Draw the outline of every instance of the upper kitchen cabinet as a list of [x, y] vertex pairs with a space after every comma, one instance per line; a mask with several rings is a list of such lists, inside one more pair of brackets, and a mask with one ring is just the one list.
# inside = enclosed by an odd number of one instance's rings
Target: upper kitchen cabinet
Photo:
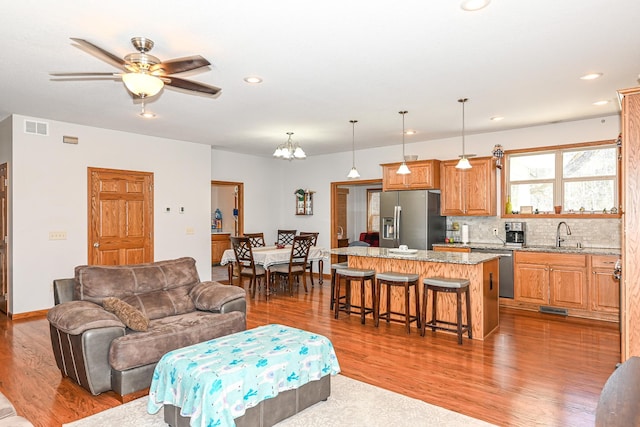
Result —
[[458, 160], [442, 161], [440, 165], [441, 189], [441, 215], [446, 216], [493, 216], [497, 215], [496, 200], [496, 173], [493, 159], [489, 157], [470, 158], [471, 169], [462, 170], [456, 168]]
[[411, 172], [410, 174], [402, 175], [396, 173], [402, 162], [395, 163], [382, 164], [383, 172], [383, 191], [394, 190], [440, 189], [440, 160], [421, 160], [419, 161], [406, 162]]

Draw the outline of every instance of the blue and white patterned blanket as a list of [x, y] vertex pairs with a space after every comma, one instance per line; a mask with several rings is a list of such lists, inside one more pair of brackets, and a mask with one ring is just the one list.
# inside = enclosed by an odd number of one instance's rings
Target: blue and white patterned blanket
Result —
[[277, 324], [271, 324], [179, 349], [165, 354], [156, 366], [150, 390], [147, 410], [151, 414], [158, 412], [164, 404], [170, 404], [181, 408], [180, 415], [191, 418], [190, 426], [235, 426], [234, 419], [243, 415], [246, 409], [253, 407], [263, 400], [277, 396], [279, 392], [295, 389], [309, 382], [330, 374], [335, 375], [341, 371], [332, 343], [324, 336]]

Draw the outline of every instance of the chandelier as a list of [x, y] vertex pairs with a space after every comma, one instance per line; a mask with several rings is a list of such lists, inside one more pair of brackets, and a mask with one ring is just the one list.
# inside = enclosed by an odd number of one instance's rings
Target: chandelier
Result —
[[302, 159], [306, 158], [306, 154], [302, 149], [296, 141], [295, 145], [292, 141], [293, 132], [287, 132], [288, 138], [287, 142], [278, 146], [273, 154], [274, 157], [283, 159], [288, 160], [298, 159]]

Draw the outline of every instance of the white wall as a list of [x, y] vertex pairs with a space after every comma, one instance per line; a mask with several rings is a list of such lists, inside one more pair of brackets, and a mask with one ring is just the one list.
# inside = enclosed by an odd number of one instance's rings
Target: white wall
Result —
[[[281, 227], [320, 231], [318, 246], [330, 247], [330, 188], [331, 182], [347, 181], [346, 176], [350, 169], [352, 160], [350, 151], [336, 154], [314, 156], [310, 155], [304, 160], [285, 161], [274, 159], [266, 159], [262, 165], [267, 175], [271, 169], [274, 179], [270, 181], [270, 191], [278, 202], [270, 207], [278, 212], [276, 224]], [[466, 151], [481, 156], [491, 156], [491, 151], [495, 144], [502, 144], [505, 150], [542, 146], [560, 145], [617, 138], [620, 131], [620, 121], [618, 116], [607, 117], [545, 125], [530, 128], [472, 135], [467, 135], [465, 139]], [[397, 162], [402, 160], [402, 149], [400, 145], [364, 150], [356, 150], [356, 166], [362, 179], [380, 179], [382, 175], [381, 163]], [[461, 152], [461, 137], [412, 143], [408, 143], [405, 150], [407, 154], [417, 154], [420, 159], [455, 159]], [[294, 191], [299, 188], [307, 188], [314, 191], [314, 216], [296, 216], [294, 209]], [[257, 228], [262, 227], [266, 230], [275, 228], [274, 224], [262, 222]], [[245, 221], [245, 228], [248, 232], [252, 227], [251, 221]], [[329, 272], [329, 266], [325, 262], [325, 274]], [[264, 175], [259, 179], [264, 182]]]
[[[35, 118], [28, 119], [49, 122], [49, 136], [28, 135], [23, 132], [25, 116], [15, 115], [0, 123], [0, 158], [10, 164], [10, 285], [13, 291], [10, 309], [13, 314], [47, 309], [53, 305], [52, 279], [73, 276], [73, 267], [87, 262], [87, 166], [154, 172], [155, 188], [155, 260], [192, 255], [196, 260], [202, 280], [210, 279], [210, 236], [211, 180], [237, 181], [245, 183], [245, 231], [264, 231], [267, 241], [275, 241], [277, 228], [288, 228], [320, 232], [318, 246], [330, 247], [330, 182], [344, 181], [351, 166], [350, 152], [315, 156], [311, 154], [306, 160], [292, 162], [214, 150], [206, 145], [127, 133]], [[527, 147], [556, 145], [616, 138], [619, 132], [619, 118], [609, 117], [486, 134], [468, 135], [466, 139], [467, 152], [487, 157], [495, 143], [501, 143], [506, 150]], [[356, 165], [363, 179], [381, 178], [380, 163], [401, 161], [401, 145], [356, 151]], [[408, 144], [406, 152], [423, 158], [456, 159], [461, 147], [460, 137]], [[299, 188], [314, 189], [314, 216], [295, 216], [294, 191]], [[67, 240], [48, 241], [49, 231], [67, 231]], [[62, 135], [79, 137], [79, 145], [62, 144]], [[196, 234], [186, 235], [186, 227], [193, 227]], [[187, 210], [183, 215], [177, 212], [181, 205]], [[171, 207], [171, 214], [164, 213], [164, 207]]]
[[[13, 220], [11, 250], [13, 257], [13, 288], [11, 313], [20, 313], [46, 309], [53, 305], [52, 281], [56, 278], [73, 277], [75, 266], [87, 263], [87, 167], [94, 167], [152, 172], [154, 176], [154, 256], [156, 260], [190, 256], [196, 259], [201, 280], [210, 280], [210, 147], [205, 145], [127, 133], [35, 118], [27, 119], [49, 122], [49, 136], [30, 135], [23, 132], [23, 121], [28, 117], [13, 115], [12, 153], [12, 194], [10, 207]], [[50, 231], [67, 231], [67, 240], [49, 241], [48, 235]], [[63, 135], [79, 137], [79, 145], [61, 143]], [[186, 235], [186, 227], [194, 228], [195, 234]], [[178, 214], [178, 207], [185, 207], [185, 214]], [[171, 207], [171, 213], [164, 213], [164, 207]]]

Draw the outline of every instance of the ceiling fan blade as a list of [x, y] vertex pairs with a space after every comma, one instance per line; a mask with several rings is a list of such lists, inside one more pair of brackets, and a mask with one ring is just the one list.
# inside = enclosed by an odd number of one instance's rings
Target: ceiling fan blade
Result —
[[121, 73], [101, 72], [58, 72], [56, 73], [49, 73], [49, 75], [54, 76], [78, 77], [87, 76], [110, 76], [117, 77], [121, 76]]
[[181, 89], [192, 91], [212, 96], [218, 94], [221, 90], [220, 88], [193, 81], [178, 78], [171, 76], [172, 77], [163, 76], [162, 79], [166, 85]]
[[154, 65], [150, 68], [150, 73], [159, 73], [160, 75], [164, 75], [180, 73], [192, 70], [210, 65], [210, 61], [199, 55], [192, 56], [164, 61], [162, 63]]
[[125, 69], [125, 65], [127, 65], [127, 62], [111, 53], [97, 46], [86, 40], [77, 38], [72, 38], [70, 39], [87, 49], [89, 53], [106, 62], [119, 68]]

